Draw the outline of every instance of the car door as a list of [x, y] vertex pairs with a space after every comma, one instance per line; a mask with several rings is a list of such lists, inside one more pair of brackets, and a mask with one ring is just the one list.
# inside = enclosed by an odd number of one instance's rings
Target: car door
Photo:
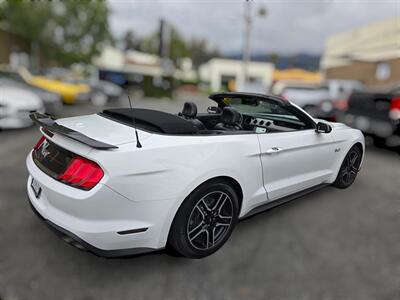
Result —
[[313, 129], [286, 132], [266, 133], [258, 134], [260, 146], [260, 156], [263, 170], [264, 184], [269, 200], [275, 200], [322, 183], [333, 174], [332, 163], [334, 159], [334, 140], [332, 135], [328, 133], [318, 133]]

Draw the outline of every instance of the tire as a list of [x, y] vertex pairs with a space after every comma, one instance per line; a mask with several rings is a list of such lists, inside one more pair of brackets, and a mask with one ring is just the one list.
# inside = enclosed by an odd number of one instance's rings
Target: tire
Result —
[[381, 137], [374, 136], [373, 139], [374, 146], [378, 148], [385, 148], [387, 146], [386, 139]]
[[237, 195], [232, 187], [224, 181], [215, 181], [203, 184], [199, 187], [188, 196], [182, 204], [177, 213], [171, 226], [168, 242], [177, 252], [183, 256], [191, 258], [203, 258], [213, 253], [223, 246], [231, 234], [238, 220], [239, 204]]
[[353, 146], [346, 155], [338, 173], [338, 175], [333, 185], [338, 188], [343, 189], [347, 188], [352, 185], [356, 178], [361, 163], [362, 155], [362, 150], [357, 146]]

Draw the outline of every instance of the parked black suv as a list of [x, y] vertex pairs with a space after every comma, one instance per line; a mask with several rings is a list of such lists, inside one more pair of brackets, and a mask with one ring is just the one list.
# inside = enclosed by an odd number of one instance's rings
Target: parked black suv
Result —
[[344, 114], [344, 120], [341, 120], [352, 127], [357, 128], [374, 138], [374, 142], [378, 145], [385, 145], [393, 147], [400, 147], [400, 85], [396, 88], [392, 89], [387, 92], [381, 91], [372, 91], [356, 92], [352, 93], [348, 100], [348, 106], [347, 110]]

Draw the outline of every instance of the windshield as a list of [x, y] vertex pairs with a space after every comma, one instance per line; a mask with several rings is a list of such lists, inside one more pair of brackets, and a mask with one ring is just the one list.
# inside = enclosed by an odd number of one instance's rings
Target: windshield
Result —
[[293, 90], [298, 91], [315, 91], [328, 92], [328, 87], [324, 87], [306, 86], [289, 86], [284, 88], [284, 91], [291, 91]]
[[273, 101], [267, 101], [254, 98], [228, 97], [225, 97], [223, 100], [224, 104], [228, 105], [234, 108], [244, 115], [248, 115], [253, 117], [257, 117], [280, 120], [284, 120], [299, 124], [303, 124], [303, 122], [294, 114], [283, 106], [278, 104]]

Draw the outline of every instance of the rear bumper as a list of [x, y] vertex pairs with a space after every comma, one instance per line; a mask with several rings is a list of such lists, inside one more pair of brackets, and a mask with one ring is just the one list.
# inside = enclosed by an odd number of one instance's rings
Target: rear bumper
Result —
[[128, 249], [108, 250], [104, 250], [96, 247], [88, 243], [71, 232], [67, 230], [44, 218], [36, 209], [32, 204], [28, 196], [28, 201], [30, 206], [32, 210], [40, 220], [50, 228], [56, 235], [67, 243], [79, 249], [79, 250], [88, 251], [98, 256], [110, 258], [115, 257], [119, 257], [135, 255], [156, 251], [158, 249], [148, 248], [132, 248]]
[[[67, 242], [79, 248], [88, 250], [100, 256], [110, 257], [132, 255], [164, 248], [166, 239], [164, 227], [165, 221], [170, 210], [171, 201], [132, 201], [122, 196], [104, 184], [100, 183], [89, 191], [80, 190], [61, 183], [42, 172], [35, 164], [30, 153], [27, 158], [27, 167], [30, 174], [27, 183], [27, 192], [30, 203], [37, 214]], [[37, 198], [31, 186], [33, 177], [41, 188], [40, 194]]]

